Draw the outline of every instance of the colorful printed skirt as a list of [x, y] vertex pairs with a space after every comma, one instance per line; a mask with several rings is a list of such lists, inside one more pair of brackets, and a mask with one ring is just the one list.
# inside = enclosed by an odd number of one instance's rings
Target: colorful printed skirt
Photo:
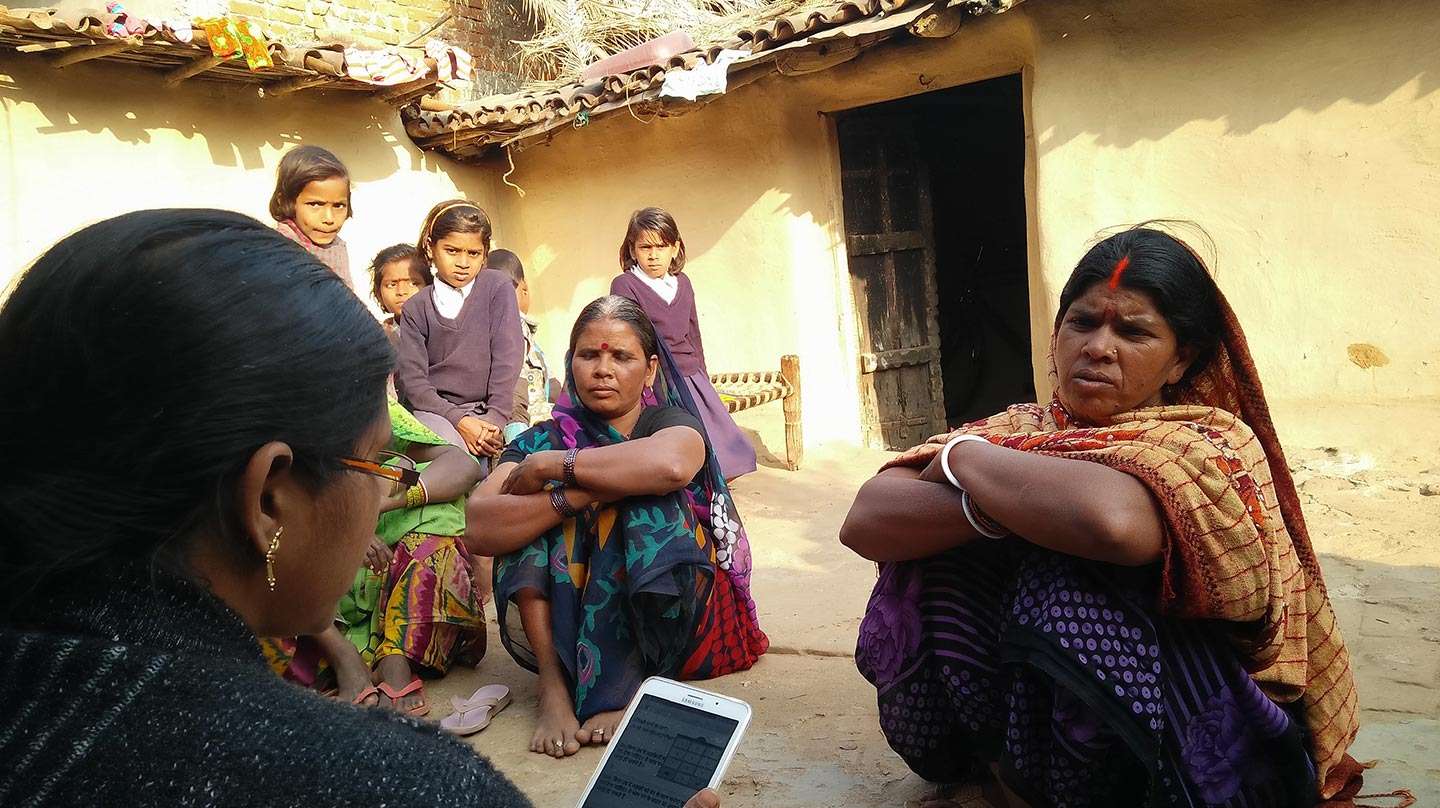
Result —
[[495, 559], [495, 596], [502, 642], [519, 664], [535, 672], [537, 664], [513, 601], [522, 590], [533, 590], [549, 603], [553, 642], [572, 689], [576, 713], [583, 720], [599, 712], [623, 709], [645, 678], [654, 674], [679, 679], [705, 679], [747, 669], [768, 649], [768, 640], [756, 624], [749, 601], [734, 587], [730, 575], [717, 567], [713, 549], [684, 490], [669, 495], [633, 497], [611, 507], [583, 513], [550, 530], [520, 551]]
[[927, 560], [884, 565], [862, 623], [856, 661], [861, 673], [877, 687], [881, 727], [890, 744], [916, 773], [934, 782], [964, 782], [996, 762], [1005, 783], [1032, 806], [1302, 806], [1316, 803], [1315, 775], [1299, 710], [1271, 701], [1252, 681], [1215, 625], [1162, 618], [1153, 612], [1154, 568], [1125, 569], [1053, 553], [1019, 541], [977, 542]]
[[[358, 649], [364, 662], [370, 667], [387, 656], [399, 654], [424, 673], [442, 676], [457, 659], [474, 665], [484, 656], [486, 631], [482, 599], [473, 580], [471, 556], [458, 537], [413, 533], [404, 535], [392, 548], [394, 554], [383, 588], [372, 586], [378, 577], [362, 569], [351, 592], [342, 600], [340, 628]], [[261, 648], [273, 668], [286, 678], [307, 687], [326, 686], [329, 666], [312, 637], [264, 639]]]
[[445, 673], [458, 657], [471, 665], [483, 658], [486, 637], [483, 603], [473, 578], [471, 556], [459, 538], [413, 533], [403, 537], [393, 548], [394, 556], [390, 568], [390, 581], [381, 603], [380, 636], [373, 655], [377, 663], [386, 656], [400, 654], [416, 666], [438, 675]]

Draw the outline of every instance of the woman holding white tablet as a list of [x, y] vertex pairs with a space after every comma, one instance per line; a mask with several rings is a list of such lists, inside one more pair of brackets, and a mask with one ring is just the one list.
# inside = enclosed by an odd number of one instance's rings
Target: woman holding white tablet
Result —
[[[377, 461], [390, 435], [384, 388], [394, 360], [382, 329], [334, 272], [262, 223], [236, 213], [212, 210], [158, 210], [128, 214], [87, 227], [60, 242], [28, 269], [0, 310], [0, 375], [14, 392], [2, 404], [15, 425], [0, 441], [23, 460], [0, 469], [0, 675], [1, 757], [0, 804], [298, 806], [398, 804], [522, 808], [531, 804], [511, 782], [466, 746], [411, 718], [328, 699], [286, 683], [267, 668], [255, 637], [317, 632], [329, 625], [371, 539], [382, 494], [396, 482]], [[687, 808], [718, 808], [718, 795], [706, 789], [688, 800]], [[47, 451], [31, 451], [35, 435], [45, 435]]]

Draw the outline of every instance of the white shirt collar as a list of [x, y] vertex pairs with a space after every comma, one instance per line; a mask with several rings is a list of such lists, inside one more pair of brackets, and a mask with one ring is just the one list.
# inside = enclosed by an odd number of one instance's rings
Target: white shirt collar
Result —
[[473, 287], [474, 280], [457, 289], [437, 279], [434, 285], [433, 299], [438, 313], [447, 319], [455, 319], [458, 315]]
[[632, 266], [629, 271], [648, 286], [668, 304], [672, 303], [678, 291], [678, 276], [668, 273], [660, 278], [651, 277], [637, 266]]

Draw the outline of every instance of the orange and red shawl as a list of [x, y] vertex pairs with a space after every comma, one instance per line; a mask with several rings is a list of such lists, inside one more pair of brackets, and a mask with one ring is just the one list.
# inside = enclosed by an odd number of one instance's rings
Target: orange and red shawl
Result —
[[[1301, 702], [1312, 739], [1322, 798], [1348, 801], [1359, 789], [1361, 766], [1346, 753], [1358, 730], [1357, 697], [1349, 660], [1311, 543], [1298, 499], [1246, 341], [1231, 308], [1221, 299], [1226, 337], [1206, 371], [1179, 388], [1166, 391], [1167, 405], [1128, 412], [1104, 428], [1075, 424], [1060, 403], [1019, 405], [959, 430], [1010, 448], [1095, 462], [1123, 471], [1144, 482], [1161, 505], [1167, 522], [1158, 610], [1174, 618], [1219, 620], [1231, 624], [1233, 643], [1257, 685], [1278, 702]], [[925, 466], [951, 436], [942, 434], [910, 450], [887, 465]]]

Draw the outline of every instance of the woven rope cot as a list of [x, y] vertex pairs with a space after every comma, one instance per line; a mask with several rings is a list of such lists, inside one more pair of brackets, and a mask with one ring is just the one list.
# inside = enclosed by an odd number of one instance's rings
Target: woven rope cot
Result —
[[786, 355], [781, 358], [781, 368], [777, 371], [755, 371], [710, 374], [710, 381], [719, 394], [728, 411], [733, 414], [778, 400], [782, 401], [785, 421], [786, 463], [790, 470], [798, 470], [803, 458], [803, 436], [801, 422], [800, 373], [798, 356]]

